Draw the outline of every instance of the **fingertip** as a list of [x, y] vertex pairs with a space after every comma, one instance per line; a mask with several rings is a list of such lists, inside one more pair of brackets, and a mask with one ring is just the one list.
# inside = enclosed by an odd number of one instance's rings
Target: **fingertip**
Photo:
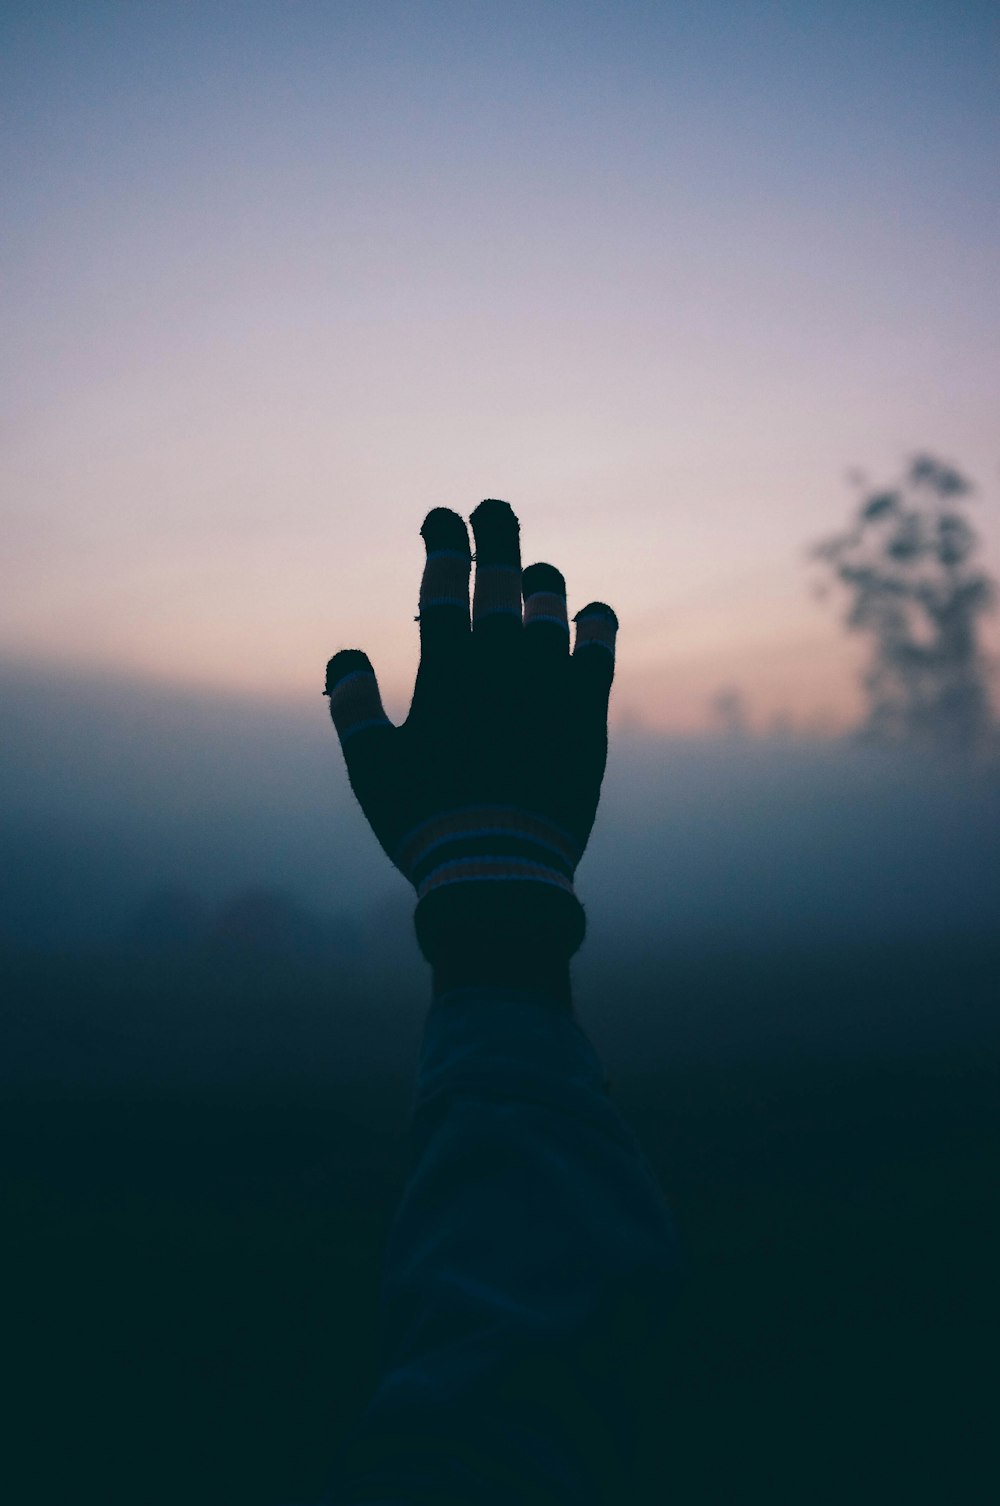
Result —
[[604, 663], [613, 674], [616, 650], [616, 638], [619, 624], [617, 617], [612, 608], [603, 602], [590, 602], [574, 616], [575, 632], [574, 659], [581, 663], [587, 662], [591, 664]]
[[330, 695], [335, 690], [338, 684], [350, 675], [360, 672], [374, 673], [373, 667], [368, 657], [363, 651], [355, 649], [346, 649], [338, 652], [327, 663], [324, 695]]
[[495, 521], [504, 521], [518, 527], [518, 521], [509, 503], [505, 500], [494, 498], [486, 498], [479, 503], [471, 515], [471, 520], [478, 525]]
[[359, 737], [358, 745], [353, 740], [355, 734], [367, 734], [380, 736], [392, 727], [383, 707], [376, 675], [370, 660], [364, 652], [356, 649], [339, 651], [328, 663], [326, 689], [331, 717], [346, 755], [350, 741], [349, 766], [363, 739]]
[[589, 603], [574, 615], [574, 622], [578, 624], [583, 620], [590, 617], [603, 618], [610, 623], [613, 629], [617, 631], [619, 623], [617, 616], [612, 608], [604, 602], [596, 601]]
[[470, 516], [476, 544], [477, 564], [520, 564], [519, 521], [508, 503], [499, 499], [483, 499]]
[[546, 663], [566, 658], [569, 643], [565, 581], [561, 572], [549, 563], [535, 563], [523, 571], [524, 625], [527, 630], [526, 641], [532, 645], [538, 663]]
[[471, 554], [467, 527], [465, 521], [456, 511], [442, 507], [438, 507], [431, 510], [426, 516], [420, 530], [427, 552], [445, 550]]
[[522, 583], [525, 602], [532, 595], [538, 593], [556, 594], [565, 596], [566, 592], [565, 580], [561, 572], [549, 563], [534, 563], [524, 570]]

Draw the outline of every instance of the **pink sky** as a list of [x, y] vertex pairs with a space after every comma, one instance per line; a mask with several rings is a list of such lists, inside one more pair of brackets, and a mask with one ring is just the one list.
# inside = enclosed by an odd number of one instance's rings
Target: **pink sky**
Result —
[[920, 449], [955, 463], [982, 486], [971, 513], [984, 538], [984, 564], [999, 575], [1000, 296], [998, 290], [996, 28], [988, 7], [970, 7], [963, 29], [949, 27], [946, 7], [884, 7], [860, 29], [848, 4], [811, 23], [707, 4], [672, 16], [625, 4], [612, 25], [601, 7], [501, 8], [388, 8], [364, 19], [332, 7], [51, 9], [7, 23], [6, 286], [0, 655], [139, 671], [163, 679], [284, 694], [319, 694], [325, 658], [339, 646], [366, 648], [400, 714], [415, 671], [421, 517], [436, 504], [469, 513], [483, 495], [506, 497], [521, 515], [525, 563], [548, 558], [567, 574], [572, 609], [597, 596], [614, 604], [622, 623], [614, 715], [678, 730], [705, 726], [719, 687], [739, 686], [757, 726], [782, 713], [798, 726], [844, 725], [857, 715], [859, 645], [844, 638], [837, 603], [812, 599], [805, 547], [842, 525], [854, 500], [844, 476], [855, 465], [883, 485]]

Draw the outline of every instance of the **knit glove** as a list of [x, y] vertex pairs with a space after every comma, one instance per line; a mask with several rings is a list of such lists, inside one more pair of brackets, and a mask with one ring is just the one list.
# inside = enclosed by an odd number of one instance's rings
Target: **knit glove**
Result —
[[468, 598], [472, 558], [465, 521], [450, 509], [433, 509], [420, 529], [427, 551], [418, 605], [421, 657], [409, 714], [401, 726], [392, 725], [384, 710], [372, 663], [360, 649], [342, 650], [327, 665], [326, 690], [352, 788], [383, 850], [416, 889], [416, 933], [422, 953], [436, 967], [458, 955], [481, 956], [523, 947], [535, 958], [567, 960], [584, 940], [585, 916], [574, 891], [574, 875], [593, 827], [607, 756], [607, 710], [614, 669], [617, 618], [609, 606], [594, 601], [575, 615], [575, 648], [570, 654], [565, 583], [560, 571], [545, 563], [521, 570], [518, 520], [507, 503], [489, 498], [472, 512], [476, 570], [471, 627]]

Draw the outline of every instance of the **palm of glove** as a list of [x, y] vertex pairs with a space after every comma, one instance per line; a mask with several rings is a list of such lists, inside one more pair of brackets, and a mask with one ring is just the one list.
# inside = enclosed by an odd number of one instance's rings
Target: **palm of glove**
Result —
[[505, 502], [484, 501], [471, 516], [477, 549], [472, 624], [469, 617], [470, 551], [466, 526], [457, 513], [435, 508], [421, 528], [427, 551], [420, 601], [421, 660], [409, 716], [395, 728], [385, 716], [371, 664], [360, 650], [341, 651], [328, 663], [327, 689], [353, 789], [382, 847], [415, 886], [421, 902], [469, 904], [469, 884], [476, 884], [476, 903], [501, 893], [508, 902], [513, 881], [520, 897], [560, 888], [572, 898], [572, 878], [594, 823], [607, 753], [607, 708], [614, 667], [615, 615], [604, 603], [592, 603], [576, 616], [576, 650], [570, 655], [564, 579], [553, 566], [540, 564], [521, 572], [518, 521]]

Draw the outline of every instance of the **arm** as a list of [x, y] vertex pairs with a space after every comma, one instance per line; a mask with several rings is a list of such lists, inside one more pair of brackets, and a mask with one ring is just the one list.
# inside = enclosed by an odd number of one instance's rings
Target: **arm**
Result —
[[[414, 1110], [412, 1171], [389, 1239], [383, 1279], [380, 1381], [369, 1407], [339, 1457], [336, 1502], [408, 1503], [613, 1502], [635, 1497], [627, 1476], [636, 1438], [637, 1387], [673, 1288], [674, 1243], [662, 1197], [627, 1125], [610, 1101], [599, 1061], [572, 1013], [568, 962], [584, 931], [571, 879], [593, 823], [606, 754], [606, 710], [613, 669], [614, 615], [597, 603], [579, 615], [576, 652], [569, 655], [564, 587], [559, 573], [544, 565], [524, 572], [524, 620], [516, 521], [504, 504], [490, 502], [474, 513], [478, 567], [473, 628], [468, 621], [468, 544], [463, 521], [439, 510], [424, 524], [429, 556], [421, 596], [422, 662], [409, 722], [428, 729], [393, 768], [385, 742], [383, 783], [376, 783], [358, 741], [368, 733], [392, 737], [371, 699], [345, 728], [338, 670], [375, 676], [340, 656], [331, 662], [332, 703], [355, 788], [380, 839], [416, 884], [418, 939], [433, 968], [433, 999], [423, 1038]], [[440, 529], [449, 543], [466, 545], [440, 553]], [[421, 691], [434, 709], [424, 720]]]

